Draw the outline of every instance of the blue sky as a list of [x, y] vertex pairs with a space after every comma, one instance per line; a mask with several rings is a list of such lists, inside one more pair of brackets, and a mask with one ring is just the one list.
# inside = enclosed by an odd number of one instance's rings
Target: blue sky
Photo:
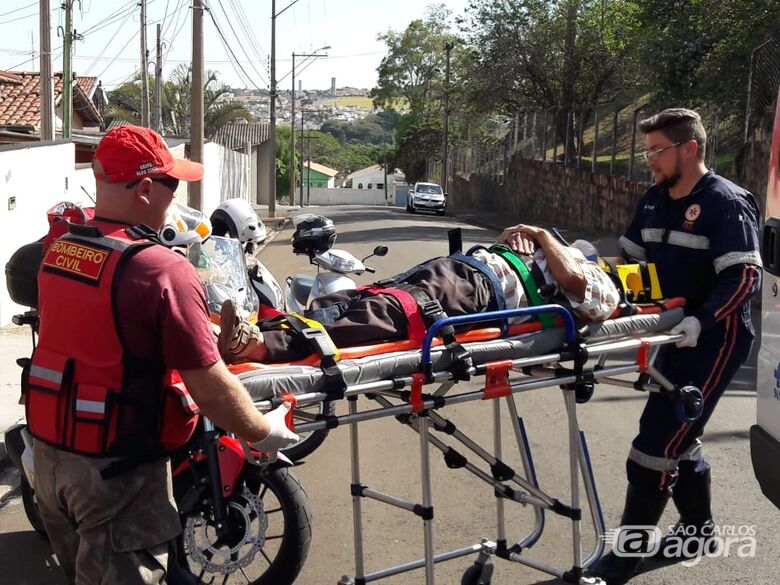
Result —
[[[411, 20], [424, 16], [428, 2], [416, 0], [299, 0], [276, 19], [277, 78], [281, 89], [290, 87], [291, 53], [309, 52], [329, 44], [329, 58], [316, 60], [307, 66], [296, 67], [296, 77], [302, 80], [304, 89], [328, 89], [333, 76], [339, 86], [372, 87], [376, 80], [376, 69], [384, 53], [384, 45], [375, 38], [389, 29], [402, 31]], [[75, 44], [74, 70], [80, 75], [97, 75], [109, 90], [134, 74], [140, 60], [139, 15], [138, 0], [84, 0], [74, 8], [74, 29], [85, 37]], [[209, 13], [204, 18], [206, 68], [218, 71], [223, 82], [238, 87], [268, 87], [271, 19], [271, 0], [205, 0], [244, 71], [232, 64]], [[39, 70], [37, 52], [33, 66], [31, 51], [38, 50], [38, 0], [1, 0], [0, 5], [0, 69]], [[156, 22], [162, 23], [164, 44], [164, 75], [181, 62], [189, 62], [191, 55], [191, 0], [148, 0], [148, 42], [150, 60], [154, 59]], [[57, 35], [57, 27], [65, 24], [59, 0], [50, 0], [52, 11], [52, 46], [55, 72], [62, 69], [62, 38]], [[469, 0], [443, 0], [455, 16], [463, 11]], [[277, 13], [289, 5], [291, 0], [276, 0]]]

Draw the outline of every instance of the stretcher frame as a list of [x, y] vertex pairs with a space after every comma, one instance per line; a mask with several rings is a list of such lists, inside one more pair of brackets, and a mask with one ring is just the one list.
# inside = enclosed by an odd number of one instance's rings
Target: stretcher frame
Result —
[[[431, 348], [438, 331], [445, 326], [554, 312], [564, 322], [566, 346], [560, 351], [472, 366], [468, 374], [487, 377], [485, 386], [479, 390], [449, 394], [458, 381], [451, 371], [427, 372], [404, 377], [349, 385], [344, 391], [350, 413], [296, 425], [296, 431], [303, 432], [348, 425], [350, 430], [351, 485], [355, 558], [355, 576], [343, 576], [338, 585], [360, 585], [421, 568], [425, 568], [425, 584], [435, 583], [434, 567], [438, 563], [478, 553], [478, 564], [484, 564], [492, 556], [520, 563], [571, 583], [592, 584], [602, 581], [583, 576], [584, 571], [603, 554], [606, 529], [584, 432], [580, 429], [577, 416], [578, 391], [588, 390], [583, 385], [607, 382], [636, 389], [673, 395], [680, 391], [652, 366], [660, 346], [682, 340], [683, 334], [658, 333], [589, 341], [577, 334], [573, 317], [567, 310], [555, 304], [443, 319], [431, 325], [421, 348], [423, 368], [431, 363]], [[433, 519], [434, 513], [430, 468], [431, 445], [442, 452], [449, 467], [465, 469], [493, 488], [496, 504], [497, 537], [438, 554], [434, 549]], [[370, 488], [361, 482], [359, 422], [394, 416], [419, 434], [421, 502], [415, 502]], [[561, 386], [566, 411], [569, 452], [569, 503], [565, 504], [542, 490], [538, 482], [523, 419], [519, 416], [514, 394], [556, 386]], [[424, 558], [370, 572], [365, 568], [362, 498], [369, 498], [413, 513], [423, 520]], [[492, 453], [467, 436], [437, 411], [449, 404], [460, 404], [476, 400], [493, 400], [493, 449]], [[561, 569], [529, 556], [527, 552], [543, 535], [546, 511], [571, 519], [572, 565]], [[534, 526], [523, 537], [512, 543], [507, 539], [505, 499], [534, 507]], [[524, 476], [503, 461], [501, 398], [506, 403]], [[595, 547], [585, 555], [583, 551], [580, 477], [596, 538]], [[489, 468], [486, 472], [449, 444], [431, 433], [431, 427], [455, 440]], [[324, 391], [296, 394], [295, 401], [298, 406], [310, 405], [330, 398]], [[626, 365], [607, 366], [606, 361], [611, 354], [635, 350], [637, 359]], [[615, 377], [634, 373], [643, 373], [657, 383], [631, 382]], [[372, 400], [380, 408], [358, 411], [357, 402], [361, 396]], [[269, 410], [277, 404], [272, 400], [259, 400], [254, 403], [262, 410]], [[422, 386], [439, 384], [432, 393], [422, 394]], [[524, 378], [509, 380], [509, 371], [522, 373]], [[599, 358], [595, 365], [586, 365], [592, 358]], [[565, 369], [562, 364], [570, 362], [573, 366]]]

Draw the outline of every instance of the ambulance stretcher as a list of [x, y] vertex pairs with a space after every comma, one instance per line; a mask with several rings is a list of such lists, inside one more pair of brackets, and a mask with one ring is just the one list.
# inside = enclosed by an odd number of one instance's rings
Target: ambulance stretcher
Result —
[[[478, 561], [467, 582], [479, 583], [479, 569], [493, 555], [530, 566], [571, 583], [594, 583], [582, 577], [582, 571], [603, 554], [605, 527], [585, 438], [578, 425], [577, 406], [590, 398], [598, 381], [667, 395], [678, 404], [680, 418], [691, 421], [698, 417], [702, 395], [695, 387], [677, 388], [652, 366], [660, 346], [679, 341], [683, 336], [666, 333], [683, 318], [682, 300], [673, 299], [642, 313], [577, 327], [571, 314], [561, 306], [551, 305], [452, 317], [432, 323], [420, 348], [410, 341], [343, 349], [340, 360], [322, 368], [315, 357], [300, 363], [271, 366], [250, 363], [232, 367], [261, 410], [268, 410], [287, 400], [298, 406], [314, 405], [322, 401], [348, 400], [348, 415], [318, 415], [315, 420], [297, 425], [296, 432], [350, 426], [351, 487], [354, 529], [355, 577], [343, 577], [339, 585], [359, 585], [424, 567], [426, 585], [434, 584], [434, 564], [477, 553]], [[431, 445], [442, 452], [448, 468], [465, 469], [488, 485], [496, 502], [497, 534], [495, 540], [483, 540], [452, 551], [434, 552], [433, 516], [434, 512], [429, 461]], [[417, 502], [378, 491], [363, 483], [360, 468], [359, 422], [393, 416], [419, 434], [421, 465], [421, 500]], [[567, 415], [570, 487], [568, 498], [560, 499], [543, 490], [537, 479], [529, 443], [515, 400], [515, 394], [556, 386], [561, 387]], [[423, 520], [425, 558], [367, 573], [364, 560], [362, 498], [370, 498], [412, 512]], [[542, 536], [546, 512], [560, 515], [571, 520], [572, 566], [559, 569], [526, 554]], [[492, 402], [493, 449], [482, 446], [441, 414], [447, 406], [479, 400]], [[461, 333], [457, 337], [469, 356], [461, 360], [436, 337], [441, 328], [553, 313], [558, 327], [542, 329], [538, 321], [509, 326], [507, 336], [502, 338], [500, 328], [490, 327]], [[525, 535], [515, 539], [508, 531], [504, 508], [510, 501], [534, 507], [535, 524]], [[514, 469], [503, 455], [501, 408], [502, 401], [508, 410], [523, 469]], [[584, 497], [596, 536], [594, 550], [583, 553], [580, 475], [584, 486]], [[483, 388], [456, 393], [457, 382], [474, 377], [484, 377]], [[618, 377], [639, 372], [636, 383]], [[621, 352], [621, 362], [610, 366], [608, 360]], [[446, 441], [457, 442], [466, 451], [458, 451]], [[626, 351], [635, 358], [627, 364], [625, 360]], [[358, 400], [371, 406], [358, 409]]]

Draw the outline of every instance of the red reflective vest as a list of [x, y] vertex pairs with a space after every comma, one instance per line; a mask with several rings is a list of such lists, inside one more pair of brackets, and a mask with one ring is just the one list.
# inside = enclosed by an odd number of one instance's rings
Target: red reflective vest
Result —
[[182, 445], [189, 439], [197, 424], [197, 409], [175, 370], [166, 370], [162, 363], [145, 360], [130, 354], [120, 335], [115, 293], [124, 261], [143, 248], [154, 244], [149, 240], [129, 234], [127, 228], [109, 222], [94, 221], [84, 226], [71, 225], [69, 233], [55, 240], [45, 252], [38, 275], [40, 324], [40, 342], [34, 351], [25, 389], [26, 416], [30, 431], [34, 437], [56, 447], [90, 456], [120, 456], [143, 460], [155, 458]]

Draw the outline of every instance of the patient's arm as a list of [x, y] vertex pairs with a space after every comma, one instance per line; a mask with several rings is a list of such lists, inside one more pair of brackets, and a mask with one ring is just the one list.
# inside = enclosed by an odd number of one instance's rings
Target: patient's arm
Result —
[[504, 230], [497, 240], [506, 244], [516, 252], [529, 255], [533, 254], [535, 247], [540, 247], [544, 252], [548, 265], [548, 270], [560, 288], [568, 293], [579, 301], [584, 299], [586, 291], [586, 282], [580, 262], [570, 254], [564, 246], [548, 231], [540, 227], [519, 224]]

